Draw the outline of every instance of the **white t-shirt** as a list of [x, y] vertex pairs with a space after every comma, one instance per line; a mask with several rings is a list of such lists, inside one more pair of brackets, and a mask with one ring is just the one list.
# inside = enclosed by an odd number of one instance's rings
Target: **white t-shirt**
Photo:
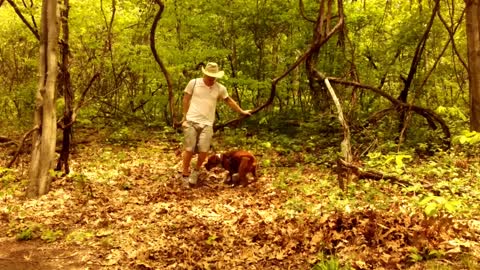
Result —
[[217, 100], [222, 99], [222, 100], [228, 97], [228, 94], [225, 86], [217, 82], [216, 82], [210, 87], [205, 84], [202, 78], [192, 79], [187, 85], [184, 92], [192, 95], [190, 104], [189, 109], [186, 116], [186, 120], [210, 126], [213, 126], [215, 115]]

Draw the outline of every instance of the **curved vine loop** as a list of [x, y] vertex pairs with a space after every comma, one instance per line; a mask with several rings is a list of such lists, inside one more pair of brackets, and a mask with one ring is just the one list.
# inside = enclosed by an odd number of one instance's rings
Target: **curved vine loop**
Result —
[[150, 47], [153, 55], [161, 70], [165, 77], [167, 82], [168, 92], [168, 101], [170, 112], [170, 120], [167, 116], [167, 121], [168, 125], [175, 126], [175, 115], [174, 102], [173, 87], [173, 83], [170, 75], [167, 69], [162, 61], [159, 56], [156, 49], [155, 42], [155, 34], [158, 23], [164, 10], [164, 3], [160, 0], [153, 0], [158, 6], [159, 4], [159, 9], [154, 19], [150, 32]]

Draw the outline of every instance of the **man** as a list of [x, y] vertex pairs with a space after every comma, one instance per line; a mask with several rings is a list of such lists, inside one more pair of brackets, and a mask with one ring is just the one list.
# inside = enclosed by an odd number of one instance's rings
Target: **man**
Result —
[[[191, 80], [187, 85], [184, 91], [182, 126], [184, 130], [184, 142], [183, 165], [182, 175], [185, 182], [187, 182], [191, 185], [196, 185], [198, 178], [198, 173], [208, 154], [213, 134], [213, 125], [215, 118], [217, 100], [222, 100], [235, 111], [244, 115], [250, 115], [251, 111], [242, 109], [227, 93], [226, 87], [216, 81], [216, 79], [223, 77], [225, 71], [221, 71], [216, 63], [210, 62], [204, 67], [202, 67], [203, 77]], [[190, 175], [190, 163], [194, 153], [198, 153], [198, 157], [196, 166]]]

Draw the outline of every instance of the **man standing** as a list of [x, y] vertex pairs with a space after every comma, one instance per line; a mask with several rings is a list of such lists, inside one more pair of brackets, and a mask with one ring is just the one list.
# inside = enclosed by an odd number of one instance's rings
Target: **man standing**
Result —
[[[221, 71], [216, 63], [210, 62], [204, 67], [202, 67], [203, 77], [191, 80], [187, 85], [184, 91], [182, 126], [184, 130], [184, 142], [183, 165], [182, 175], [184, 180], [191, 185], [196, 185], [198, 178], [198, 173], [208, 154], [213, 134], [213, 125], [215, 118], [217, 100], [223, 100], [235, 111], [244, 115], [250, 115], [250, 110], [243, 110], [227, 93], [226, 87], [216, 81], [217, 78], [223, 77], [225, 71]], [[198, 153], [198, 159], [195, 167], [191, 174], [189, 166], [194, 153]]]

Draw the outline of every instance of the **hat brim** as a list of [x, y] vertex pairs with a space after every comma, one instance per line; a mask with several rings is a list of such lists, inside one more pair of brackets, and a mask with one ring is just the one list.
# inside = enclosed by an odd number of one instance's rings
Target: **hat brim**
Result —
[[220, 71], [216, 73], [209, 72], [202, 67], [202, 72], [206, 75], [210, 77], [218, 78], [222, 78], [224, 75], [224, 71]]

